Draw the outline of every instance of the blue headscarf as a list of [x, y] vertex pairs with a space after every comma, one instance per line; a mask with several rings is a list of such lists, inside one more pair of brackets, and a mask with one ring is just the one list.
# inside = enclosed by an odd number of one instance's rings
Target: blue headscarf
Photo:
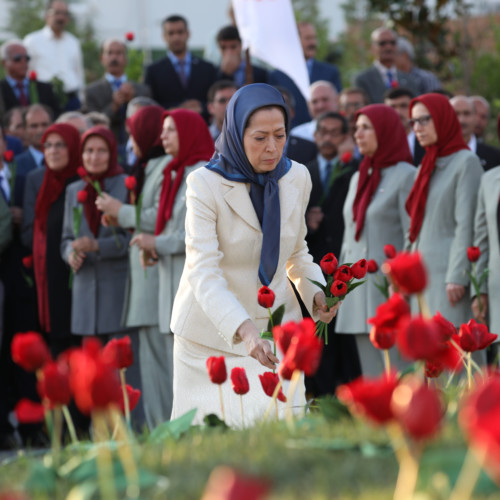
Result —
[[278, 106], [284, 110], [285, 118], [285, 125], [287, 136], [290, 122], [286, 105], [281, 93], [273, 87], [266, 84], [258, 83], [242, 87], [234, 94], [227, 106], [221, 133], [215, 143], [215, 154], [206, 167], [229, 180], [237, 182], [250, 183], [250, 197], [262, 228], [263, 238], [258, 276], [262, 284], [268, 286], [272, 280], [278, 264], [280, 245], [280, 208], [278, 180], [289, 171], [292, 162], [283, 155], [273, 171], [261, 174], [255, 172], [245, 153], [243, 143], [243, 135], [251, 114], [260, 108], [270, 106]]

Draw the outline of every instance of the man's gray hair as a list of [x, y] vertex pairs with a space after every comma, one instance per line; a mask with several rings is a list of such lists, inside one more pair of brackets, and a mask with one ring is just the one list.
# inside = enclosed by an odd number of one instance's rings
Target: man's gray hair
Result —
[[5, 60], [8, 59], [9, 55], [9, 48], [14, 45], [20, 45], [24, 47], [26, 47], [25, 46], [22, 40], [18, 39], [10, 39], [6, 41], [0, 46], [0, 56], [1, 60]]

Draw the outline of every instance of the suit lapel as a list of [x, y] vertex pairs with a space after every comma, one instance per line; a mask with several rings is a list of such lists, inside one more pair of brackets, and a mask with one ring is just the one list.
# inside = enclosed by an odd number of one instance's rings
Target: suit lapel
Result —
[[224, 195], [224, 198], [226, 202], [239, 217], [252, 227], [258, 231], [261, 231], [261, 226], [252, 204], [247, 188], [247, 184], [240, 182], [235, 182], [222, 178], [222, 184], [226, 186], [227, 189]]
[[281, 226], [283, 227], [290, 217], [296, 207], [299, 203], [300, 194], [297, 188], [291, 183], [292, 171], [285, 175], [278, 181], [279, 187], [280, 208], [281, 220]]

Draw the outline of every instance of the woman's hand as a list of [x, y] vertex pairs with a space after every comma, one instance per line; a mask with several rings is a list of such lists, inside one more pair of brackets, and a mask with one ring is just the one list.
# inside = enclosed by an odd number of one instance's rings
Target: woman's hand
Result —
[[326, 323], [330, 323], [336, 315], [341, 303], [339, 302], [333, 306], [329, 310], [326, 303], [325, 298], [324, 292], [320, 291], [315, 294], [314, 299], [314, 310], [318, 312], [320, 321]]
[[139, 256], [140, 261], [142, 269], [146, 269], [146, 267], [151, 267], [157, 264], [158, 262], [158, 258], [156, 257], [156, 253], [152, 253], [147, 251], [141, 250], [140, 249]]
[[462, 299], [465, 294], [465, 286], [451, 283], [446, 285], [446, 291], [448, 299], [452, 307]]
[[97, 240], [93, 238], [87, 236], [83, 236], [73, 241], [71, 245], [76, 252], [80, 253], [97, 252], [99, 249], [99, 245]]
[[[486, 323], [486, 317], [488, 305], [488, 294], [481, 294], [478, 296], [474, 297], [471, 306], [472, 312], [474, 317], [478, 322], [482, 323]], [[481, 311], [480, 308], [480, 303], [481, 305]]]
[[98, 196], [95, 203], [98, 209], [103, 212], [103, 213], [112, 217], [117, 218], [119, 211], [123, 204], [122, 202], [106, 193], [103, 192], [100, 196]]
[[254, 358], [264, 366], [270, 369], [275, 369], [277, 364], [279, 363], [279, 359], [273, 354], [270, 342], [261, 338], [258, 330], [254, 323], [250, 320], [247, 320], [241, 324], [237, 331], [237, 333], [244, 342], [250, 356]]
[[155, 245], [156, 237], [150, 234], [141, 233], [135, 236], [134, 236], [130, 243], [130, 246], [137, 245], [141, 249], [149, 252], [153, 254], [154, 258], [157, 258]]
[[69, 264], [75, 273], [79, 270], [83, 263], [86, 256], [86, 254], [81, 252], [74, 251], [69, 255], [68, 262]]

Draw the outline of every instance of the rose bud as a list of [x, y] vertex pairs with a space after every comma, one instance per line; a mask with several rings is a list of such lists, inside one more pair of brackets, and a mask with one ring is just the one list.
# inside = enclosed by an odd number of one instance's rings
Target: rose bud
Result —
[[380, 329], [374, 326], [373, 326], [370, 332], [369, 336], [370, 340], [375, 348], [379, 349], [384, 350], [392, 348], [396, 341], [396, 330], [390, 330]]
[[479, 258], [481, 254], [480, 248], [476, 246], [472, 246], [467, 248], [467, 256], [470, 262], [476, 262]]
[[329, 275], [333, 274], [337, 268], [338, 264], [338, 260], [337, 259], [333, 253], [328, 253], [322, 258], [320, 262], [320, 266], [324, 274]]
[[300, 370], [309, 377], [315, 374], [319, 366], [321, 358], [323, 343], [315, 334], [315, 329], [308, 329], [307, 327], [299, 330], [299, 333], [292, 338], [290, 345], [283, 360], [282, 365], [288, 367], [290, 371]]
[[291, 321], [282, 325], [278, 325], [273, 327], [273, 335], [274, 341], [281, 350], [283, 354], [286, 354], [291, 342], [292, 338], [300, 332], [298, 326], [295, 322]]
[[34, 81], [38, 80], [37, 79], [37, 75], [36, 71], [33, 70], [29, 72], [29, 80]]
[[371, 258], [368, 262], [367, 260], [367, 272], [371, 274], [376, 273], [378, 270], [378, 265], [376, 261], [372, 259]]
[[400, 84], [396, 81], [394, 79], [391, 83], [391, 87], [393, 88], [397, 88], [399, 85]]
[[444, 365], [438, 361], [429, 361], [429, 360], [425, 362], [425, 367], [424, 372], [426, 377], [429, 378], [438, 378], [444, 370]]
[[[127, 384], [125, 385], [129, 404], [129, 411], [133, 411], [137, 405], [141, 395], [141, 391], [138, 389], [134, 389], [131, 385]], [[125, 414], [125, 407], [123, 395], [123, 390], [121, 390], [122, 396], [119, 407], [122, 413]]]
[[350, 267], [346, 265], [341, 265], [335, 272], [334, 276], [334, 280], [339, 280], [347, 283], [347, 282], [351, 280], [353, 276], [353, 273]]
[[125, 35], [126, 40], [129, 41], [133, 41], [135, 36], [133, 32], [127, 32]]
[[30, 256], [26, 256], [22, 259], [22, 263], [25, 268], [30, 269], [33, 267], [33, 255], [28, 255]]
[[[261, 382], [262, 387], [264, 391], [267, 396], [272, 397], [277, 385], [279, 381], [279, 377], [278, 374], [271, 372], [266, 372], [262, 374], [259, 374], [259, 378]], [[277, 397], [277, 399], [283, 402], [286, 402], [286, 398], [282, 391], [282, 388], [280, 388]]]
[[126, 188], [130, 191], [134, 190], [136, 188], [137, 184], [136, 178], [133, 176], [129, 176], [125, 178], [125, 184]]
[[88, 197], [88, 192], [85, 190], [81, 190], [77, 192], [77, 201], [82, 204], [83, 204], [87, 201]]
[[389, 259], [391, 259], [395, 257], [397, 252], [393, 244], [386, 244], [383, 249], [385, 256]]
[[486, 325], [478, 323], [472, 318], [467, 324], [461, 324], [458, 335], [453, 336], [462, 349], [467, 352], [472, 352], [484, 349], [490, 345], [499, 335], [490, 333]]
[[41, 398], [46, 398], [54, 405], [68, 405], [71, 399], [71, 393], [68, 364], [61, 362], [57, 362], [51, 361], [46, 363], [42, 369], [42, 375], [37, 385], [38, 392]]
[[34, 372], [41, 368], [45, 363], [51, 360], [51, 356], [48, 347], [40, 333], [34, 332], [27, 332], [25, 333], [16, 333], [13, 338], [11, 345], [11, 353], [13, 361], [27, 371]]
[[401, 292], [406, 294], [421, 293], [425, 288], [427, 284], [427, 273], [419, 252], [400, 252], [397, 256], [384, 263], [383, 270], [390, 275], [394, 283]]
[[348, 164], [352, 159], [353, 155], [351, 151], [346, 151], [341, 155], [340, 159], [343, 164]]
[[433, 360], [438, 356], [443, 346], [442, 338], [440, 328], [432, 319], [428, 320], [420, 316], [411, 317], [407, 316], [401, 320], [398, 326], [397, 341], [399, 349], [404, 358], [410, 360]]
[[6, 162], [9, 163], [13, 160], [14, 156], [14, 152], [11, 150], [7, 150], [3, 153], [3, 157]]
[[14, 409], [14, 412], [19, 423], [24, 424], [31, 424], [43, 422], [45, 417], [45, 411], [43, 406], [41, 403], [35, 402], [25, 398], [19, 400]]
[[273, 306], [275, 299], [275, 295], [274, 293], [271, 289], [266, 286], [262, 286], [258, 291], [258, 297], [257, 297], [259, 305], [264, 308], [270, 308]]
[[77, 169], [77, 173], [79, 177], [83, 179], [89, 175], [85, 168], [83, 166], [79, 166]]
[[[396, 334], [399, 322], [404, 318], [410, 316], [410, 307], [406, 301], [398, 293], [394, 293], [388, 300], [377, 307], [375, 316], [367, 320], [367, 323], [373, 325], [376, 331], [373, 336], [381, 340], [382, 334], [387, 334], [388, 338], [392, 338], [392, 334]], [[389, 348], [387, 347], [380, 347], [373, 342], [372, 333], [370, 333], [370, 338], [375, 347], [380, 348]]]
[[225, 382], [227, 378], [227, 374], [224, 356], [217, 357], [213, 356], [207, 359], [206, 364], [209, 376], [212, 383], [217, 384], [221, 384]]
[[332, 285], [330, 290], [334, 297], [341, 297], [347, 294], [347, 286], [345, 282], [340, 280], [335, 280], [332, 284]]
[[232, 387], [234, 392], [239, 395], [243, 395], [249, 392], [249, 383], [244, 368], [240, 367], [234, 367], [231, 371], [231, 376]]
[[133, 364], [133, 354], [130, 336], [126, 336], [117, 340], [116, 338], [110, 340], [105, 346], [102, 351], [102, 357], [105, 362], [109, 363], [116, 368], [119, 369], [127, 368]]
[[352, 265], [351, 268], [354, 278], [359, 279], [360, 279], [364, 278], [367, 272], [367, 261], [364, 259], [362, 259]]

